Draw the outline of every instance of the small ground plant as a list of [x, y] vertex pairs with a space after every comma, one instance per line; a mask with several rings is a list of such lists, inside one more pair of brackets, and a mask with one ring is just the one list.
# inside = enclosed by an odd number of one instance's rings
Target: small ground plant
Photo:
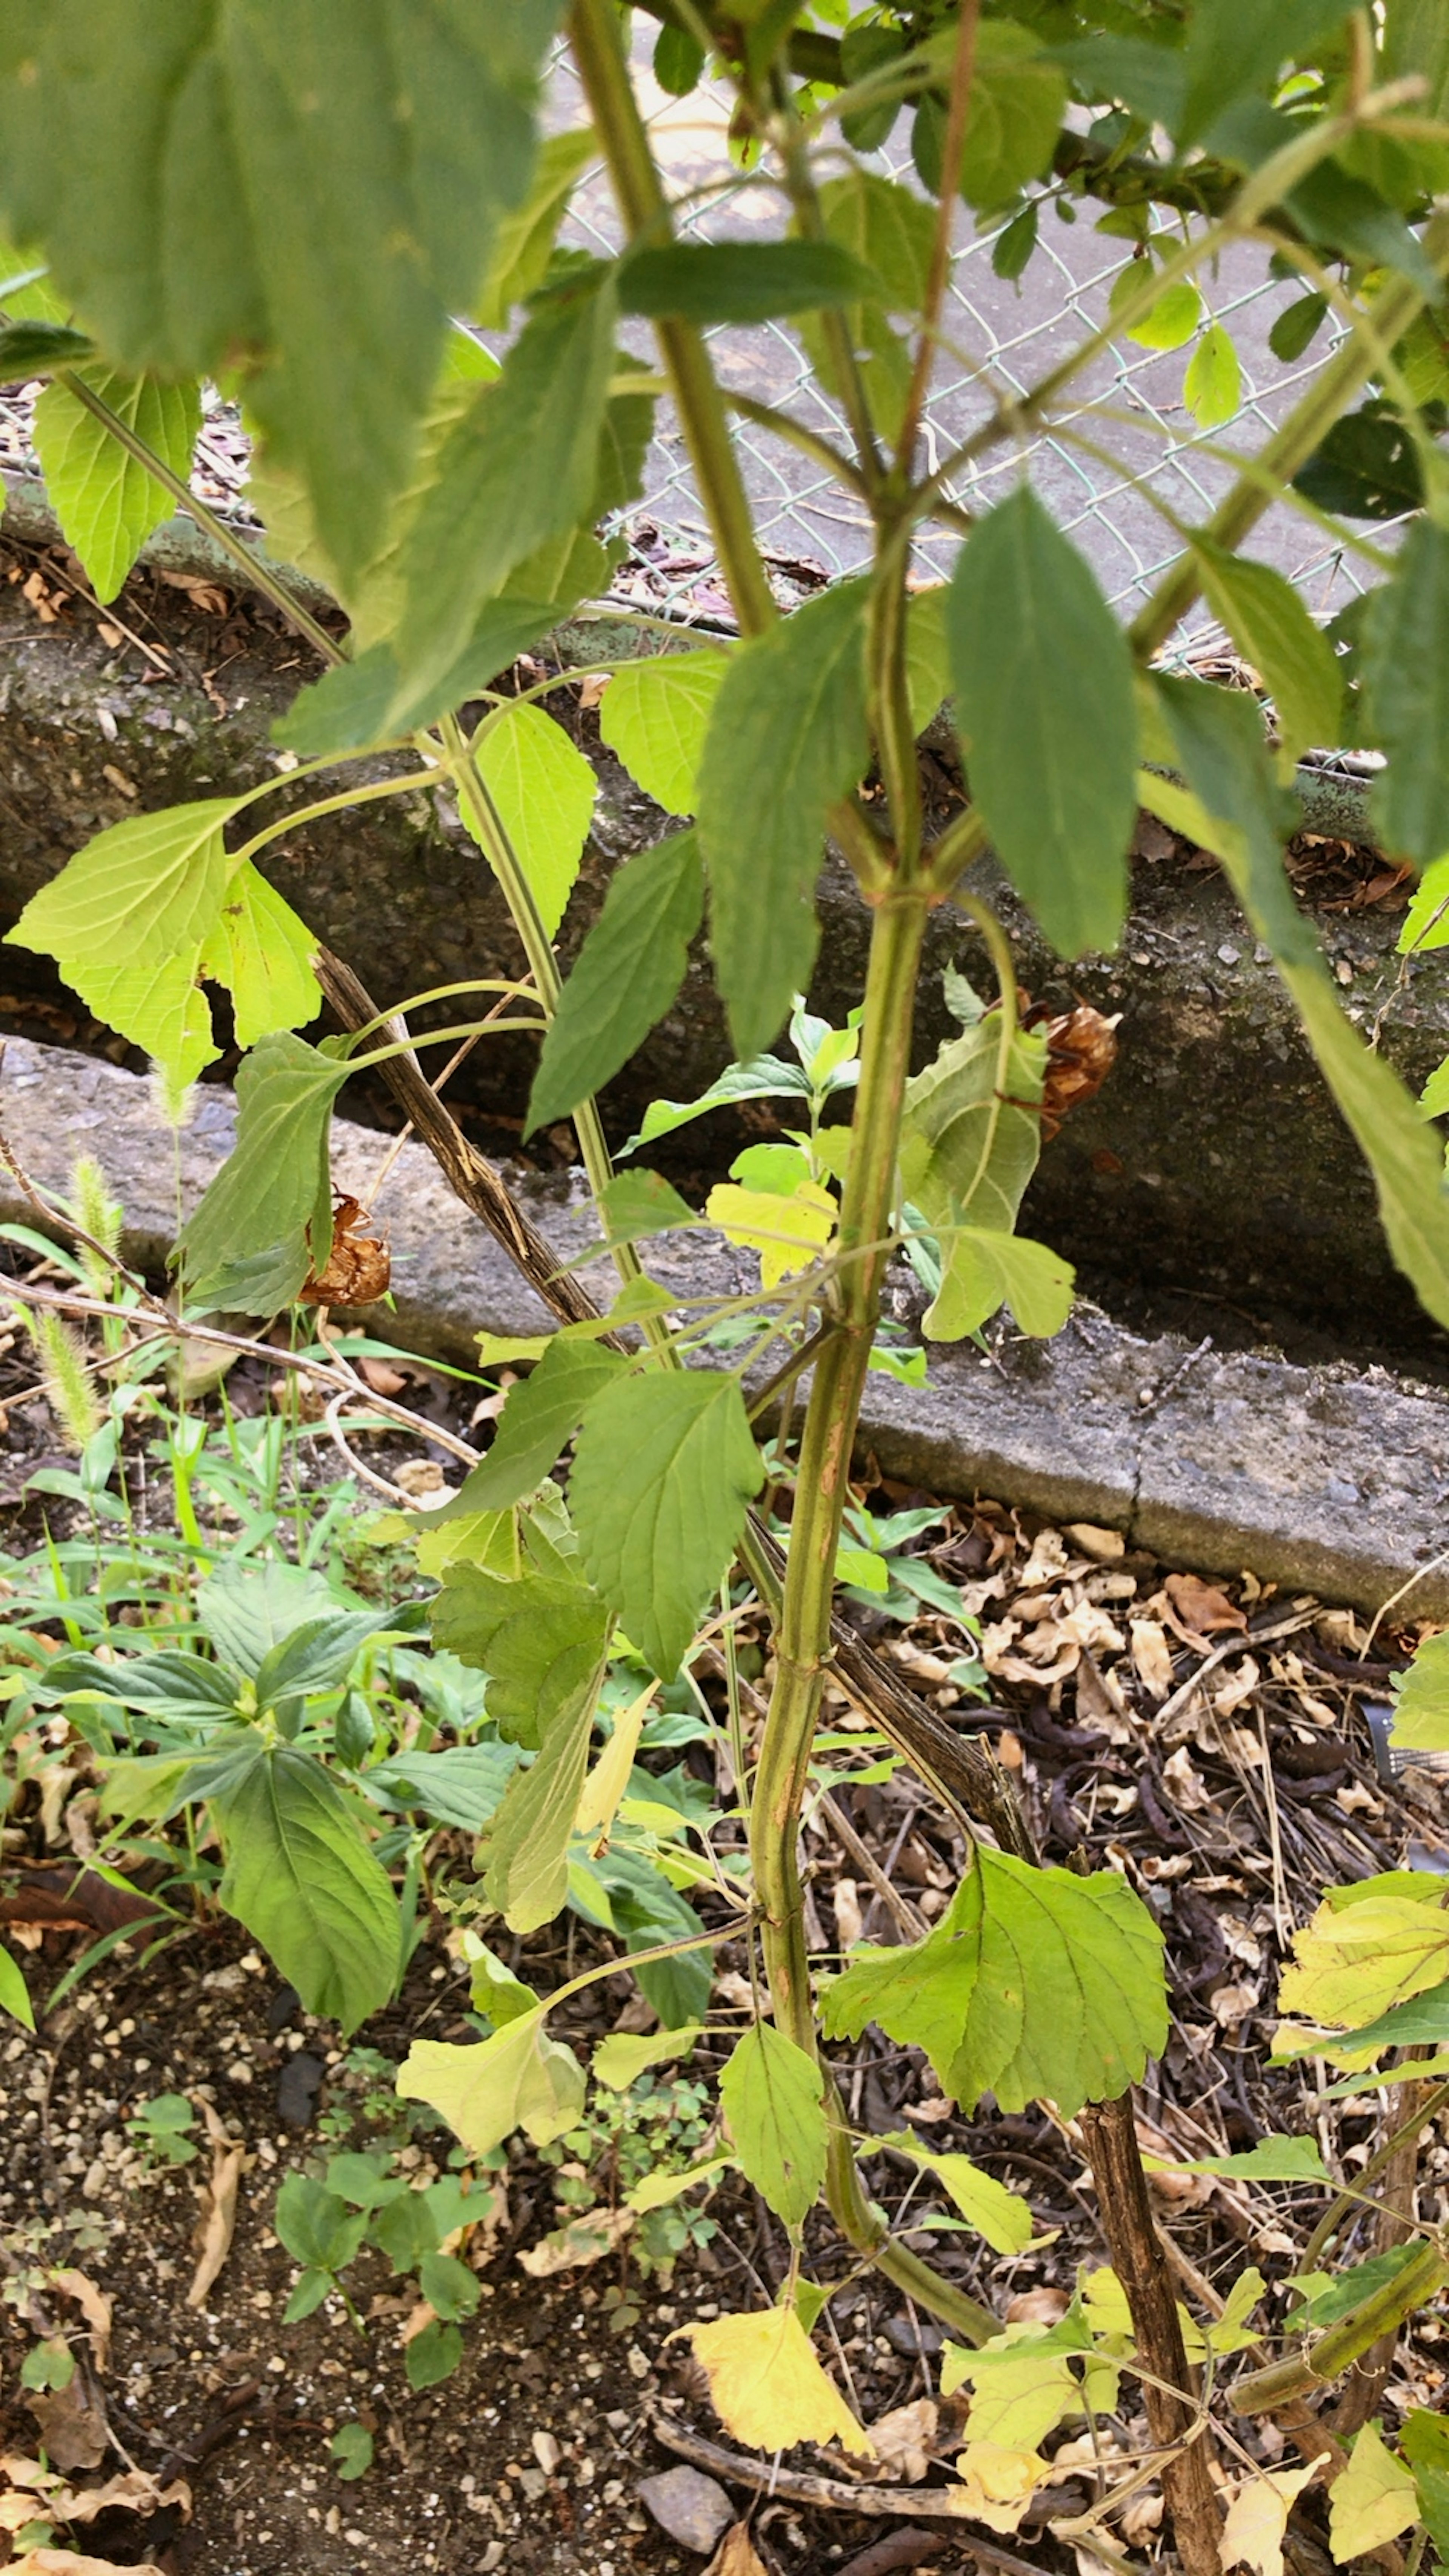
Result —
[[[1178, 2304], [1148, 2206], [1131, 2091], [1169, 2031], [1158, 1921], [1122, 1874], [1041, 1867], [1007, 1779], [914, 1704], [841, 1619], [835, 1594], [910, 1592], [909, 1530], [863, 1519], [849, 1477], [866, 1371], [915, 1366], [880, 1328], [882, 1282], [899, 1253], [928, 1285], [927, 1337], [962, 1340], [1006, 1306], [1025, 1335], [1054, 1334], [1071, 1307], [1070, 1266], [1016, 1229], [1025, 1188], [1062, 1105], [980, 864], [989, 847], [1063, 960], [1116, 944], [1138, 803], [1215, 857], [1283, 978], [1345, 1124], [1372, 1167], [1389, 1244], [1431, 1315], [1449, 1325], [1442, 1075], [1416, 1103], [1347, 1015], [1282, 865], [1297, 756], [1347, 737], [1380, 753], [1373, 812], [1386, 850], [1421, 874], [1411, 937], [1440, 940], [1449, 862], [1449, 486], [1445, 485], [1446, 57], [1432, 8], [1322, 0], [955, 0], [867, 9], [658, 0], [655, 81], [682, 97], [709, 72], [729, 103], [715, 171], [680, 195], [645, 120], [615, 0], [313, 5], [294, 26], [258, 10], [66, 0], [19, 15], [0, 56], [0, 203], [10, 227], [0, 364], [47, 380], [36, 433], [62, 523], [105, 599], [185, 482], [203, 377], [222, 371], [247, 408], [274, 551], [326, 579], [351, 621], [345, 647], [247, 556], [324, 662], [281, 721], [282, 776], [105, 830], [30, 902], [15, 932], [183, 1090], [219, 1052], [205, 988], [226, 988], [243, 1057], [236, 1148], [183, 1225], [176, 1292], [193, 1338], [338, 1295], [362, 1240], [334, 1211], [327, 1126], [351, 1074], [379, 1071], [553, 1310], [556, 1331], [482, 1354], [520, 1371], [492, 1441], [443, 1510], [411, 1521], [434, 1655], [396, 1608], [323, 1601], [300, 1567], [206, 1567], [184, 1638], [100, 1657], [94, 1626], [29, 1690], [90, 1724], [120, 1820], [207, 1816], [221, 1853], [215, 1893], [348, 2031], [395, 1990], [422, 1898], [426, 1820], [479, 1833], [478, 1878], [445, 1891], [471, 1952], [478, 2041], [415, 2037], [397, 2086], [446, 2120], [476, 2172], [519, 2132], [551, 2158], [574, 2238], [668, 2209], [729, 2163], [762, 2195], [793, 2247], [779, 2299], [689, 2329], [719, 2417], [744, 2445], [872, 2444], [823, 2363], [805, 2229], [821, 2201], [852, 2252], [946, 2326], [942, 2389], [971, 2391], [953, 2512], [1010, 2531], [1051, 2474], [1042, 2443], [1141, 2389], [1152, 2442], [1060, 2536], [1113, 2563], [1109, 2520], [1157, 2476], [1187, 2576], [1276, 2570], [1299, 2491], [1326, 2477], [1334, 2557], [1449, 2547], [1449, 2435], [1421, 2409], [1387, 2442], [1375, 2419], [1399, 2324], [1448, 2278], [1439, 2229], [1415, 2216], [1411, 2164], [1435, 2076], [1398, 2055], [1449, 2039], [1444, 1882], [1403, 1872], [1327, 1892], [1284, 1983], [1285, 2039], [1394, 2099], [1379, 2156], [1341, 2190], [1306, 2133], [1209, 2166], [1326, 2192], [1288, 2316], [1262, 2322], [1263, 2279], [1245, 2267], [1215, 2318]], [[871, 2145], [838, 2092], [828, 2046], [871, 2025], [926, 2056], [946, 2097], [1080, 2123], [1111, 2257], [1052, 2326], [1003, 2322], [890, 2229], [859, 2173]], [[990, 499], [977, 473], [1038, 429], [1094, 450], [1112, 435], [1091, 371], [1113, 334], [1185, 349], [1184, 403], [1215, 434], [1238, 412], [1240, 363], [1215, 308], [1223, 266], [1249, 244], [1302, 284], [1274, 344], [1286, 363], [1331, 342], [1256, 453], [1216, 440], [1225, 489], [1127, 630], [1024, 476]], [[515, 658], [608, 585], [612, 534], [665, 397], [687, 448], [734, 615], [732, 637], [671, 637], [593, 665], [604, 741], [678, 827], [626, 863], [565, 982], [553, 946], [590, 820], [593, 774]], [[257, 864], [310, 815], [422, 787], [455, 801], [517, 929], [519, 974], [370, 1004]], [[672, 1005], [702, 924], [737, 1057], [708, 1100], [772, 1099], [782, 1128], [712, 1193], [705, 1219], [760, 1259], [757, 1290], [682, 1307], [648, 1269], [651, 1236], [699, 1220], [643, 1154], [701, 1104], [658, 1104], [615, 1171], [594, 1098]], [[922, 1939], [811, 1959], [799, 1829], [832, 1758], [827, 1681], [960, 1815], [969, 1865]], [[597, 1254], [562, 1268], [443, 1113], [412, 1052], [508, 1030], [538, 1039], [530, 1127], [572, 1118], [596, 1205]], [[685, 2074], [653, 2124], [644, 2053], [588, 2072], [548, 2019], [615, 1961], [536, 1994], [481, 1934], [534, 1934], [568, 1907], [621, 1944], [660, 2023], [655, 2064], [703, 2029], [730, 2049], [699, 2161], [676, 2166]], [[945, 298], [963, 199], [1008, 283], [1035, 255], [1043, 219], [1095, 217], [1123, 258], [1106, 310], [1023, 393], [954, 341]], [[472, 2290], [446, 2240], [463, 2220], [360, 2156], [286, 2184], [277, 2227], [319, 2301], [371, 2240], [429, 2304], [412, 2368], [441, 2376]], [[66, 1497], [111, 1520], [114, 1454], [62, 1315], [174, 1342], [177, 1313], [126, 1274], [97, 1207], [76, 1221], [73, 1287], [24, 1291], [59, 1404], [83, 1436]], [[782, 615], [731, 436], [738, 418], [813, 460], [871, 536], [863, 571]], [[827, 835], [852, 868], [872, 925], [864, 994], [843, 1031], [801, 1006], [818, 940], [812, 898]], [[1368, 591], [1332, 640], [1251, 544], [1273, 502], [1305, 509], [1361, 566]], [[955, 993], [961, 1032], [913, 1071], [913, 1015], [928, 915], [952, 901], [981, 927], [997, 989]], [[707, 326], [792, 328], [844, 428], [761, 401], [716, 371]], [[967, 2158], [899, 2139], [971, 2231], [1004, 2256], [1031, 2240], [1031, 2210]], [[398, 1673], [413, 1691], [487, 1689], [453, 1746], [375, 1748]], [[1168, 666], [1166, 648], [1202, 600], [1262, 687], [1224, 688]], [[916, 741], [949, 695], [966, 789], [943, 830], [927, 827]], [[922, 441], [924, 398], [943, 357], [979, 383], [980, 423], [944, 458]], [[585, 255], [562, 232], [572, 191], [600, 160], [618, 207], [619, 255]], [[1449, 1738], [1433, 1648], [1400, 1694], [1399, 1728], [1421, 1749]], [[714, 1742], [718, 1793], [639, 1762], [695, 1726]], [[539, 141], [539, 81], [561, 34], [581, 120]], [[734, 1649], [747, 1604], [770, 1628], [760, 1723]], [[913, 548], [931, 522], [961, 538], [950, 583], [921, 586]], [[749, 2003], [716, 2004], [710, 1951], [743, 1938]], [[745, 216], [737, 236], [685, 237], [680, 219], [707, 198]], [[1362, 2264], [1325, 2260], [1367, 2195], [1377, 2240]], [[886, 180], [870, 156], [905, 118], [916, 181]], [[174, 1442], [178, 1519], [199, 1559], [191, 1454]], [[1303, 2464], [1277, 2467], [1244, 2429], [1268, 2414]], [[441, 1002], [457, 1012], [415, 1041], [395, 1018]], [[326, 986], [343, 1034], [307, 1040]], [[726, 1715], [700, 1709], [705, 1657]]]

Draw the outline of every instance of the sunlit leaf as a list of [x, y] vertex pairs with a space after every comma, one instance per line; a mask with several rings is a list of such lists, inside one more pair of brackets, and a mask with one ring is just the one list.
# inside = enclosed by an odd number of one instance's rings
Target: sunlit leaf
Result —
[[655, 2065], [681, 2062], [691, 2054], [694, 2042], [702, 2033], [703, 2025], [686, 2025], [680, 2028], [637, 2034], [612, 2032], [595, 2048], [589, 2069], [595, 2081], [612, 2090], [625, 2091], [643, 2073]]
[[1205, 332], [1188, 364], [1183, 384], [1183, 402], [1199, 429], [1206, 432], [1224, 425], [1235, 417], [1242, 402], [1242, 371], [1236, 348], [1224, 326], [1215, 323]]
[[583, 1581], [530, 1572], [514, 1581], [475, 1564], [450, 1566], [431, 1610], [434, 1641], [489, 1677], [488, 1711], [506, 1737], [536, 1751], [547, 1713], [566, 1704], [586, 1683], [602, 1657], [608, 1624], [604, 1603]]
[[1397, 2004], [1440, 1984], [1449, 1973], [1449, 1915], [1441, 1882], [1430, 1880], [1423, 1896], [1406, 1888], [1401, 1873], [1331, 1892], [1307, 1924], [1294, 1934], [1294, 1962], [1283, 1972], [1279, 1992], [1280, 2010], [1321, 2022], [1361, 2027]]
[[240, 797], [206, 799], [126, 818], [90, 840], [25, 907], [7, 940], [56, 958], [65, 974], [73, 966], [116, 970], [194, 952], [216, 923], [227, 883], [227, 860], [221, 829], [246, 800]]
[[[574, 884], [594, 807], [597, 785], [593, 769], [558, 722], [535, 704], [521, 703], [508, 707], [484, 726], [477, 745], [477, 764], [550, 936], [557, 930]], [[465, 781], [460, 794], [460, 810], [467, 826], [486, 848]]]
[[31, 2031], [35, 2027], [33, 2010], [24, 1978], [17, 1963], [7, 1950], [0, 1948], [0, 2007]]
[[833, 1233], [838, 1213], [837, 1201], [819, 1184], [806, 1177], [788, 1197], [727, 1182], [715, 1184], [706, 1203], [705, 1217], [720, 1228], [728, 1241], [760, 1253], [761, 1285], [768, 1292], [783, 1279], [810, 1268], [822, 1253]]
[[1392, 1738], [1395, 1749], [1419, 1752], [1449, 1750], [1449, 1631], [1422, 1639], [1407, 1670], [1395, 1675]]
[[1244, 559], [1200, 540], [1193, 549], [1207, 603], [1264, 682], [1273, 698], [1284, 755], [1293, 760], [1310, 748], [1336, 745], [1341, 731], [1343, 684], [1337, 657], [1326, 633], [1312, 621], [1299, 593], [1270, 566]]
[[404, 2100], [428, 2102], [474, 2155], [485, 2155], [520, 2127], [536, 2145], [547, 2145], [575, 2123], [586, 2097], [586, 2075], [571, 2049], [546, 2037], [542, 2008], [517, 2017], [481, 2044], [470, 2046], [415, 2039], [394, 2080], [397, 2092]]
[[[145, 470], [65, 384], [53, 383], [41, 394], [34, 413], [33, 435], [49, 498], [64, 535], [79, 556], [98, 599], [104, 603], [118, 595], [147, 537], [178, 507], [172, 493]], [[183, 482], [189, 478], [192, 453], [201, 418], [200, 387], [194, 380], [165, 385], [150, 377], [126, 377], [95, 369], [84, 376], [91, 389]]]
[[247, 1050], [269, 1032], [306, 1025], [320, 1013], [323, 996], [313, 968], [320, 942], [250, 861], [231, 872], [217, 923], [208, 939], [201, 972], [232, 992], [236, 1044]]
[[997, 2253], [1018, 2255], [1032, 2242], [1033, 2222], [1029, 2204], [962, 2154], [931, 2151], [909, 2134], [897, 2134], [884, 2142], [909, 2155], [936, 2176], [957, 2209]]
[[599, 707], [600, 734], [643, 790], [670, 815], [686, 816], [694, 813], [698, 769], [714, 700], [729, 665], [728, 653], [708, 648], [628, 664], [613, 674]]
[[868, 2436], [827, 2375], [801, 2325], [793, 2304], [760, 2312], [697, 2322], [685, 2329], [696, 2357], [708, 2376], [712, 2401], [727, 2432], [747, 2446], [774, 2452], [803, 2440], [823, 2444], [837, 2437], [848, 2452], [868, 2459], [874, 2450]]

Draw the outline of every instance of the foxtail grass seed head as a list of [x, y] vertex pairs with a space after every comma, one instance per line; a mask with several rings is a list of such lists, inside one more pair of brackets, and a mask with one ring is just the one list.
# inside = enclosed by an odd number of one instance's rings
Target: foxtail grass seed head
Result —
[[47, 1310], [33, 1310], [26, 1318], [36, 1346], [46, 1396], [66, 1444], [80, 1454], [105, 1419], [88, 1371], [84, 1346], [78, 1334], [57, 1314]]
[[82, 1157], [74, 1166], [71, 1185], [71, 1205], [78, 1222], [104, 1251], [100, 1253], [84, 1242], [76, 1248], [92, 1292], [103, 1299], [112, 1295], [115, 1286], [114, 1265], [118, 1262], [123, 1212], [120, 1202], [110, 1197], [103, 1170], [93, 1157]]

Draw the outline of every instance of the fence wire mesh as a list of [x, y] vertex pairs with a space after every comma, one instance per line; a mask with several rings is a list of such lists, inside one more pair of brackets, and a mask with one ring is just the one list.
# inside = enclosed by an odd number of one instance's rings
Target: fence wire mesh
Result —
[[[1342, 336], [1329, 324], [1297, 363], [1282, 363], [1268, 345], [1273, 321], [1304, 289], [1270, 277], [1266, 252], [1242, 245], [1202, 281], [1205, 325], [1224, 324], [1241, 361], [1242, 407], [1224, 431], [1197, 429], [1182, 396], [1192, 345], [1162, 353], [1114, 336], [1043, 434], [996, 447], [952, 483], [951, 496], [977, 512], [1001, 496], [1024, 467], [1059, 523], [1083, 549], [1119, 614], [1130, 618], [1181, 548], [1181, 527], [1202, 524], [1234, 478], [1237, 457], [1258, 453]], [[1018, 285], [994, 274], [991, 235], [975, 231], [964, 209], [944, 334], [923, 423], [926, 458], [932, 471], [987, 419], [1003, 394], [1020, 397], [1108, 319], [1110, 290], [1132, 246], [1095, 230], [1098, 210], [1087, 200], [1068, 223], [1049, 191], [1041, 200], [1039, 246]], [[735, 440], [762, 547], [784, 598], [857, 570], [869, 555], [869, 519], [823, 468], [780, 440], [736, 416]], [[615, 595], [667, 615], [713, 620], [728, 611], [691, 467], [674, 417], [665, 404], [649, 454], [643, 495], [619, 524], [632, 549]], [[683, 100], [666, 96], [651, 79], [646, 40], [636, 70], [655, 150], [681, 207], [678, 230], [696, 238], [743, 237], [780, 217], [779, 194], [743, 177], [721, 189], [730, 99], [706, 84]], [[789, 328], [775, 322], [746, 333], [723, 326], [709, 335], [721, 380], [849, 449], [848, 427]], [[1271, 507], [1246, 549], [1289, 577], [1316, 618], [1327, 621], [1365, 586], [1362, 564], [1309, 515], [1283, 503]], [[575, 198], [569, 236], [578, 247], [616, 252], [620, 234], [603, 170], [587, 172]], [[868, 167], [917, 190], [905, 117]], [[947, 575], [960, 540], [948, 530], [926, 529], [917, 548], [916, 568], [925, 579]], [[1211, 653], [1224, 639], [1201, 612], [1174, 639], [1174, 657]], [[555, 64], [551, 122], [582, 119], [566, 59]]]

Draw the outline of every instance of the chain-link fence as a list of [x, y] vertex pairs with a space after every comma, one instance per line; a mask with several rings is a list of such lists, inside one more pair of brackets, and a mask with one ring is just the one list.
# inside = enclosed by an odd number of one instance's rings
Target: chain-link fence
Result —
[[[1244, 245], [1202, 281], [1205, 320], [1226, 326], [1241, 362], [1242, 408], [1224, 431], [1198, 431], [1182, 399], [1191, 346], [1161, 353], [1120, 337], [1078, 380], [1049, 432], [992, 450], [953, 486], [953, 496], [978, 511], [1000, 495], [1025, 462], [1044, 501], [1090, 559], [1108, 597], [1128, 617], [1181, 548], [1180, 526], [1200, 524], [1234, 478], [1231, 454], [1259, 450], [1338, 341], [1326, 325], [1302, 360], [1287, 365], [1268, 346], [1273, 321], [1304, 289], [1269, 277], [1266, 253]], [[1108, 317], [1110, 291], [1131, 246], [1097, 231], [1091, 202], [1061, 209], [1049, 194], [1040, 207], [1040, 246], [1017, 285], [994, 274], [991, 238], [975, 232], [966, 213], [923, 436], [932, 470], [988, 417], [1002, 393], [1021, 396]], [[761, 541], [785, 596], [857, 569], [870, 552], [865, 510], [807, 456], [737, 416], [734, 434]], [[619, 578], [619, 595], [667, 614], [710, 618], [726, 608], [687, 454], [666, 405], [648, 457], [644, 493], [621, 525], [633, 551]], [[761, 219], [778, 222], [779, 198], [745, 183], [719, 188], [730, 100], [705, 85], [683, 100], [665, 97], [648, 74], [646, 41], [638, 73], [655, 147], [674, 192], [706, 191], [681, 215], [680, 229], [697, 237], [748, 236]], [[711, 333], [722, 380], [848, 447], [846, 425], [788, 327]], [[1353, 556], [1291, 505], [1271, 508], [1247, 548], [1292, 579], [1317, 619], [1331, 618], [1363, 586]], [[603, 171], [588, 173], [575, 198], [570, 237], [581, 246], [613, 252], [620, 237]], [[917, 550], [924, 576], [946, 574], [959, 541], [947, 530], [927, 529]], [[870, 166], [913, 187], [905, 117]], [[1199, 655], [1222, 639], [1200, 614], [1175, 647]], [[554, 117], [573, 123], [572, 75], [563, 61], [555, 69]]]

